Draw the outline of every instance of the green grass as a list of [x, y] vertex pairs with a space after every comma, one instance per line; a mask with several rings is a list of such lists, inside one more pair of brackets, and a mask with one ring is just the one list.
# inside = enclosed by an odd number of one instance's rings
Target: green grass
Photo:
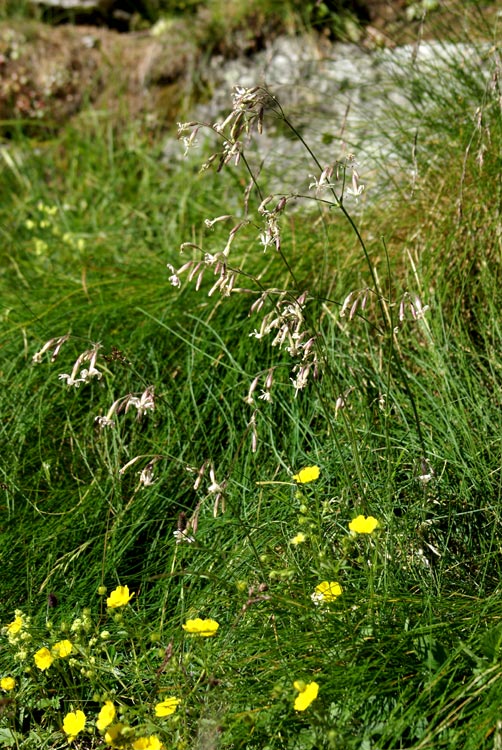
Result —
[[[281, 254], [256, 242], [263, 225], [257, 194], [250, 195], [250, 223], [237, 232], [228, 261], [245, 293], [206, 296], [214, 280], [208, 267], [200, 291], [184, 278], [181, 291], [171, 287], [168, 268], [200, 256], [191, 248], [179, 257], [179, 244], [189, 241], [212, 253], [222, 250], [237, 219], [205, 230], [203, 220], [237, 210], [247, 177], [245, 164], [199, 175], [194, 168], [171, 170], [160, 159], [161, 144], [147, 142], [133, 123], [125, 133], [89, 118], [87, 126], [69, 126], [54, 140], [36, 144], [18, 137], [1, 152], [1, 361], [1, 623], [13, 622], [16, 608], [30, 618], [18, 634], [2, 635], [1, 676], [16, 678], [0, 714], [0, 745], [26, 749], [67, 747], [62, 721], [69, 712], [84, 710], [88, 723], [72, 744], [78, 748], [108, 747], [94, 725], [103, 702], [111, 699], [126, 730], [116, 746], [155, 747], [154, 736], [168, 748], [328, 748], [363, 749], [500, 748], [500, 611], [501, 483], [500, 148], [499, 93], [474, 70], [453, 70], [432, 111], [401, 116], [401, 139], [420, 124], [422, 145], [415, 198], [367, 206], [356, 221], [363, 245], [340, 209], [280, 215]], [[316, 353], [318, 373], [295, 397], [291, 353], [270, 344], [276, 330], [259, 340], [249, 335], [278, 307], [276, 295], [250, 316], [250, 305], [267, 289], [285, 290], [289, 302], [308, 289], [304, 325], [317, 336], [305, 362]], [[71, 372], [75, 358], [98, 342], [101, 379], [70, 388], [57, 375]], [[138, 420], [136, 408], [113, 415], [115, 426], [100, 429], [95, 420], [131, 393], [137, 397], [153, 386], [156, 408]], [[73, 653], [41, 672], [33, 661], [37, 650], [70, 639]], [[180, 625], [196, 617], [215, 619], [220, 627], [212, 639], [187, 635]], [[108, 610], [98, 587], [112, 588], [127, 584], [134, 597], [122, 608]], [[294, 711], [297, 680], [319, 684], [319, 695], [305, 711]], [[321, 581], [338, 582], [344, 590], [336, 600], [316, 606], [311, 596]], [[367, 309], [340, 316], [348, 292], [372, 288]], [[71, 334], [53, 363], [48, 352], [37, 365], [31, 358], [49, 339]], [[347, 525], [360, 513], [380, 521], [375, 533], [352, 536]], [[171, 717], [155, 717], [154, 706], [171, 695], [182, 701]], [[319, 465], [320, 478], [305, 485], [291, 479], [303, 466]], [[176, 544], [174, 532], [191, 520], [192, 543]], [[416, 321], [409, 305], [417, 294], [430, 309]], [[258, 398], [272, 367], [271, 403]], [[155, 482], [143, 487], [139, 473], [151, 464]], [[455, 118], [446, 116], [461, 90], [465, 96]], [[251, 382], [259, 375], [253, 403], [245, 402]], [[405, 319], [399, 320], [400, 303], [406, 293]], [[471, 114], [480, 106], [483, 125]], [[258, 435], [252, 451], [253, 418]], [[205, 465], [199, 488], [193, 484]], [[306, 541], [291, 543], [300, 531]]]

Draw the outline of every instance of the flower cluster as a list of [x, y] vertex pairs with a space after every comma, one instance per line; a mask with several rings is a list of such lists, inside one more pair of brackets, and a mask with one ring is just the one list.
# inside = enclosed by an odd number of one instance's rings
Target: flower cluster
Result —
[[404, 321], [408, 315], [413, 320], [420, 320], [424, 318], [429, 309], [429, 305], [423, 305], [418, 295], [412, 295], [406, 292], [403, 296], [399, 305], [399, 313], [398, 315], [400, 323]]
[[206, 269], [210, 269], [215, 279], [207, 294], [210, 298], [218, 290], [223, 297], [228, 297], [235, 291], [242, 291], [234, 289], [238, 273], [228, 266], [227, 258], [231, 243], [242, 223], [232, 229], [225, 249], [221, 252], [213, 253], [203, 253], [202, 249], [189, 243], [184, 243], [181, 247], [182, 253], [188, 246], [196, 247], [202, 256], [202, 260], [189, 260], [176, 270], [172, 264], [166, 264], [171, 273], [169, 280], [172, 286], [181, 287], [181, 277], [186, 271], [188, 283], [195, 280], [195, 290], [200, 290]]
[[263, 88], [258, 86], [247, 88], [240, 86], [234, 86], [232, 93], [232, 109], [228, 116], [222, 121], [210, 124], [194, 122], [178, 123], [178, 138], [182, 139], [185, 149], [185, 154], [195, 145], [197, 136], [201, 126], [211, 130], [222, 140], [222, 147], [220, 152], [213, 153], [203, 165], [201, 171], [208, 169], [213, 163], [217, 163], [217, 172], [232, 160], [238, 165], [243, 149], [243, 138], [249, 138], [255, 127], [260, 134], [263, 128], [263, 118], [265, 109], [278, 106], [277, 101]]
[[[63, 621], [58, 629], [52, 622], [47, 621], [46, 626], [51, 642], [36, 649], [28, 648], [40, 637], [32, 627], [30, 619], [20, 610], [16, 610], [14, 619], [2, 628], [2, 632], [11, 648], [16, 649], [22, 645], [25, 649], [24, 661], [32, 659], [36, 672], [25, 663], [17, 673], [0, 676], [0, 689], [5, 692], [16, 691], [16, 702], [23, 706], [23, 699], [30, 694], [29, 682], [38, 672], [44, 675], [39, 689], [46, 685], [52, 696], [61, 689], [61, 669], [55, 670], [55, 662], [64, 660], [66, 673], [70, 682], [84, 689], [88, 679], [88, 695], [80, 699], [73, 697], [69, 702], [68, 709], [57, 729], [61, 730], [69, 744], [79, 741], [93, 732], [98, 732], [102, 742], [108, 746], [133, 750], [161, 750], [163, 746], [160, 736], [144, 730], [151, 729], [151, 720], [138, 725], [135, 712], [131, 712], [126, 702], [117, 701], [116, 696], [126, 691], [126, 671], [114, 666], [116, 646], [112, 647], [114, 635], [109, 631], [101, 630], [88, 637], [92, 626], [91, 612], [87, 609], [70, 624]], [[165, 693], [166, 688], [159, 688], [164, 693], [149, 709], [160, 727], [181, 705], [182, 699], [173, 692]], [[120, 609], [126, 609], [134, 595], [127, 585], [119, 585], [112, 590], [106, 599], [109, 615]], [[214, 619], [198, 619], [186, 621], [182, 628], [187, 632], [202, 637], [214, 636], [220, 625]], [[118, 625], [116, 633], [120, 643], [121, 627], [124, 615], [112, 614]], [[107, 682], [103, 697], [96, 697], [95, 678], [99, 672], [100, 694]], [[99, 701], [100, 705], [94, 716], [88, 709], [91, 696], [93, 701]], [[100, 586], [98, 592], [102, 597], [107, 594], [106, 586]], [[65, 637], [58, 640], [53, 635], [58, 632], [66, 633]]]
[[[339, 597], [343, 595], [343, 588], [339, 582], [324, 580], [317, 585], [311, 595], [312, 602], [317, 606], [336, 602]], [[350, 521], [348, 525], [350, 537], [354, 537], [358, 535], [370, 535], [380, 528], [380, 522], [372, 516], [367, 517], [360, 515]], [[315, 465], [305, 467], [292, 477], [295, 482], [299, 484], [305, 484], [316, 481], [320, 475], [320, 467]], [[297, 546], [303, 543], [307, 540], [307, 535], [303, 532], [298, 532], [294, 537], [290, 539], [290, 544]], [[305, 516], [301, 516], [300, 522], [305, 522]], [[308, 512], [306, 506], [302, 506], [304, 509], [302, 513]]]
[[[84, 351], [76, 359], [70, 374], [63, 373], [58, 376], [60, 380], [65, 380], [68, 386], [78, 387], [83, 383], [89, 383], [94, 377], [99, 381], [102, 377], [102, 372], [96, 368], [96, 364], [98, 352], [101, 347], [101, 344], [96, 344], [89, 350]], [[89, 362], [88, 367], [81, 368], [82, 364]]]
[[[103, 738], [107, 745], [114, 747], [124, 747], [125, 743], [133, 750], [160, 750], [164, 747], [157, 735], [141, 736], [135, 736], [130, 727], [121, 722], [113, 723], [116, 716], [116, 708], [112, 701], [107, 700], [102, 707], [95, 722], [95, 726], [103, 734]], [[80, 709], [70, 712], [65, 715], [62, 728], [66, 735], [69, 743], [73, 742], [79, 734], [85, 730], [88, 716]], [[157, 708], [164, 704], [158, 704], [156, 711], [156, 716], [167, 716], [169, 713], [157, 713]], [[172, 714], [180, 701], [173, 698], [176, 702]]]
[[[328, 192], [332, 195], [337, 203], [342, 204], [346, 194], [357, 199], [365, 191], [365, 185], [360, 182], [360, 177], [357, 167], [359, 166], [353, 153], [349, 153], [343, 161], [339, 161], [335, 164], [330, 164], [323, 169], [319, 177], [313, 175], [309, 175], [312, 181], [309, 185], [309, 190], [314, 189], [316, 197], [320, 197], [323, 193]], [[350, 175], [350, 186], [347, 187], [348, 178]]]
[[15, 611], [14, 620], [7, 625], [2, 630], [2, 632], [7, 635], [8, 640], [10, 645], [17, 645], [23, 642], [29, 641], [31, 637], [29, 630], [30, 622], [30, 618], [24, 614], [21, 610], [17, 609]]
[[319, 374], [319, 362], [316, 341], [317, 337], [305, 327], [305, 309], [308, 299], [308, 293], [304, 292], [296, 297], [292, 297], [288, 294], [274, 289], [268, 289], [252, 304], [250, 312], [254, 314], [260, 311], [268, 300], [273, 302], [273, 310], [265, 314], [261, 321], [260, 328], [255, 330], [249, 335], [257, 339], [261, 339], [270, 334], [274, 334], [271, 345], [285, 350], [295, 361], [292, 370], [291, 380], [296, 394], [306, 387], [310, 374], [316, 379]]
[[52, 338], [47, 341], [40, 350], [33, 355], [32, 360], [33, 364], [41, 363], [43, 356], [46, 352], [51, 352], [51, 362], [55, 361], [60, 351], [62, 346], [69, 338], [71, 334], [65, 334], [64, 336]]
[[113, 427], [115, 423], [114, 417], [122, 412], [126, 413], [132, 408], [137, 409], [137, 420], [141, 420], [147, 412], [153, 412], [155, 408], [155, 400], [154, 387], [149, 385], [140, 395], [128, 394], [114, 401], [105, 416], [97, 416], [94, 421], [100, 428], [109, 427]]
[[[70, 374], [63, 373], [58, 376], [60, 380], [65, 380], [68, 386], [78, 387], [82, 384], [89, 383], [94, 377], [99, 381], [102, 377], [102, 373], [97, 367], [97, 358], [101, 345], [97, 342], [92, 348], [81, 353], [75, 361], [72, 370]], [[48, 352], [52, 352], [50, 361], [54, 362], [58, 356], [63, 345], [69, 338], [69, 333], [62, 336], [49, 339], [32, 357], [32, 362], [35, 364], [42, 362], [43, 355]], [[87, 367], [82, 367], [85, 363], [89, 363]]]
[[48, 669], [56, 659], [64, 658], [70, 655], [73, 650], [73, 646], [70, 640], [64, 639], [54, 644], [50, 650], [45, 646], [39, 649], [34, 655], [34, 660], [35, 664], [40, 671], [44, 671]]

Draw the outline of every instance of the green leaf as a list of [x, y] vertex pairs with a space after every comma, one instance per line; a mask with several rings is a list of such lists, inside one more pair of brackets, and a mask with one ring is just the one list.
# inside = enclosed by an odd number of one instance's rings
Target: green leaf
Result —
[[502, 645], [502, 624], [500, 624], [486, 632], [481, 642], [481, 650], [483, 654], [493, 662], [497, 661], [500, 657]]
[[20, 740], [20, 735], [7, 728], [0, 728], [0, 745], [3, 745], [7, 747], [12, 747], [18, 744]]

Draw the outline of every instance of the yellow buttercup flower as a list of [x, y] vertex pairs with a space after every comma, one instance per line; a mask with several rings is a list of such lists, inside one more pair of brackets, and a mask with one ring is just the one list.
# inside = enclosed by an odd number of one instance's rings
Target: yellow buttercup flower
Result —
[[7, 676], [6, 677], [2, 677], [0, 681], [0, 686], [2, 690], [6, 691], [10, 691], [14, 689], [16, 685], [15, 679], [13, 677]]
[[65, 717], [63, 723], [63, 731], [68, 735], [67, 739], [71, 743], [75, 738], [85, 727], [86, 719], [84, 712], [78, 709], [77, 711], [68, 713]]
[[311, 597], [315, 604], [320, 604], [326, 602], [333, 602], [344, 592], [340, 584], [336, 582], [323, 581], [316, 587], [314, 592]]
[[96, 722], [96, 727], [101, 731], [108, 727], [112, 723], [114, 719], [116, 714], [116, 710], [114, 705], [112, 701], [106, 701], [99, 713], [98, 718]]
[[150, 735], [152, 736], [139, 738], [132, 743], [133, 750], [161, 750], [162, 744], [156, 735]]
[[307, 536], [302, 532], [300, 532], [294, 536], [290, 541], [291, 544], [296, 546], [305, 542], [307, 538]]
[[[121, 744], [123, 738], [121, 736], [124, 729], [129, 729], [124, 724], [119, 722], [111, 726], [109, 726], [105, 733], [104, 738], [105, 742], [113, 747]], [[117, 745], [115, 744], [117, 741]]]
[[72, 652], [73, 648], [71, 641], [66, 639], [56, 643], [52, 648], [52, 655], [57, 658], [63, 658], [67, 656]]
[[177, 707], [181, 702], [181, 700], [175, 697], [170, 697], [159, 703], [155, 707], [155, 713], [157, 717], [163, 717], [168, 716], [172, 714], [176, 711]]
[[205, 619], [197, 618], [187, 620], [186, 624], [183, 624], [182, 627], [186, 632], [206, 637], [214, 636], [220, 625], [214, 619]]
[[107, 599], [107, 606], [110, 608], [116, 608], [124, 606], [131, 600], [134, 595], [134, 592], [130, 595], [128, 585], [124, 586], [119, 586], [115, 588]]
[[318, 478], [320, 474], [320, 470], [318, 466], [310, 466], [302, 469], [296, 474], [292, 477], [295, 482], [302, 483], [308, 483], [314, 481]]
[[375, 518], [371, 516], [366, 517], [362, 515], [360, 515], [355, 518], [349, 523], [349, 527], [350, 531], [356, 534], [371, 534], [376, 529], [380, 526], [379, 521]]
[[24, 622], [21, 614], [16, 614], [14, 620], [6, 626], [7, 634], [8, 636], [12, 636], [17, 634], [23, 627]]
[[319, 689], [319, 684], [313, 681], [307, 684], [302, 681], [295, 681], [294, 684], [295, 689], [299, 691], [299, 695], [296, 697], [294, 705], [295, 710], [300, 711], [306, 710], [317, 697]]
[[34, 660], [37, 668], [43, 671], [47, 670], [52, 664], [54, 660], [54, 658], [48, 648], [43, 647], [37, 651], [34, 656]]

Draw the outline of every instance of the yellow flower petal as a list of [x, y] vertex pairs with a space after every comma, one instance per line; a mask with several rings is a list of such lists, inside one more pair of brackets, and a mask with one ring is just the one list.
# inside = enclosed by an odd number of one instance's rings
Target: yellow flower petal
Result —
[[168, 716], [172, 714], [176, 711], [177, 707], [181, 702], [181, 700], [175, 697], [170, 697], [159, 703], [155, 707], [155, 713], [157, 717], [163, 717]]
[[16, 685], [15, 679], [13, 677], [7, 676], [6, 677], [2, 677], [0, 681], [0, 686], [2, 690], [6, 691], [10, 691], [14, 689]]
[[119, 586], [115, 588], [107, 599], [107, 606], [110, 608], [115, 608], [124, 606], [131, 600], [135, 593], [130, 594], [128, 586], [125, 586]]
[[349, 523], [349, 528], [351, 532], [358, 534], [370, 534], [376, 529], [380, 526], [379, 521], [375, 518], [371, 516], [366, 517], [362, 515], [360, 515], [355, 518]]
[[16, 615], [14, 620], [6, 626], [7, 631], [8, 635], [14, 635], [18, 633], [22, 629], [23, 625], [23, 619], [21, 615]]
[[317, 604], [325, 602], [331, 602], [336, 600], [343, 592], [341, 585], [337, 582], [322, 581], [316, 588], [312, 596], [313, 601]]
[[85, 713], [78, 709], [77, 711], [68, 713], [65, 717], [63, 723], [63, 730], [68, 736], [68, 741], [71, 742], [76, 736], [80, 732], [84, 729], [86, 721]]
[[199, 635], [205, 637], [210, 637], [215, 635], [219, 627], [219, 623], [212, 619], [205, 619], [197, 618], [187, 620], [186, 624], [183, 624], [182, 627], [186, 632]]
[[317, 697], [319, 689], [319, 684], [313, 681], [307, 684], [300, 681], [294, 681], [294, 687], [299, 691], [299, 695], [296, 697], [294, 705], [295, 710], [300, 711], [305, 711]]
[[56, 643], [52, 648], [52, 655], [57, 658], [63, 658], [67, 656], [72, 652], [73, 648], [71, 641], [66, 639]]
[[139, 738], [133, 742], [132, 746], [133, 750], [161, 750], [162, 744], [156, 735], [150, 735], [152, 736]]
[[293, 537], [290, 541], [291, 544], [296, 546], [305, 542], [307, 538], [307, 537], [303, 532], [299, 532], [295, 537]]
[[48, 648], [43, 647], [35, 653], [34, 658], [35, 663], [38, 669], [44, 671], [52, 665], [54, 658]]
[[297, 474], [293, 476], [293, 480], [300, 483], [308, 483], [314, 481], [318, 478], [320, 474], [320, 470], [318, 466], [310, 466], [302, 469]]
[[124, 728], [124, 724], [119, 722], [119, 723], [109, 726], [105, 733], [104, 738], [105, 742], [113, 747], [115, 746], [115, 741], [119, 740], [120, 742], [121, 738], [122, 731]]
[[106, 701], [99, 713], [98, 718], [96, 722], [96, 727], [101, 731], [108, 727], [112, 723], [114, 719], [116, 714], [116, 710], [114, 705], [112, 701]]

